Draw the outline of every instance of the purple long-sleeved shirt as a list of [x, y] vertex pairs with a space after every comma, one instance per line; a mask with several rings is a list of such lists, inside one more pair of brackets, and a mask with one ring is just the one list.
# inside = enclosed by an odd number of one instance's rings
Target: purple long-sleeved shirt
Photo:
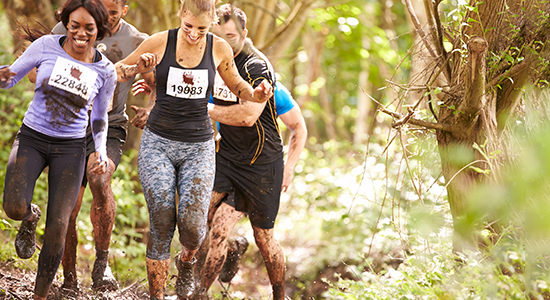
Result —
[[[10, 71], [18, 74], [4, 85], [0, 84], [0, 88], [10, 88], [22, 79], [32, 68], [37, 67], [37, 74], [35, 86], [35, 94], [22, 122], [34, 130], [49, 136], [60, 138], [80, 138], [85, 137], [88, 120], [88, 111], [92, 104], [90, 118], [95, 145], [102, 161], [107, 159], [106, 150], [106, 138], [108, 123], [107, 109], [116, 86], [117, 75], [114, 66], [102, 53], [99, 62], [89, 63], [84, 63], [73, 58], [64, 51], [59, 41], [62, 36], [58, 35], [45, 35], [32, 43], [27, 49], [10, 67]], [[0, 69], [6, 67], [0, 65]]]

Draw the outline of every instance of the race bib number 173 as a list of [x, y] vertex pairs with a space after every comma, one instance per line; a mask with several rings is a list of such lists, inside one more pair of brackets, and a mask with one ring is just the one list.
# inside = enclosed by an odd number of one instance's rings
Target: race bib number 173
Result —
[[98, 75], [98, 73], [91, 69], [76, 62], [66, 59], [62, 57], [58, 57], [55, 64], [50, 77], [49, 85], [66, 91], [79, 96], [88, 101], [90, 98], [94, 84]]
[[198, 99], [205, 98], [208, 87], [208, 69], [181, 69], [173, 67], [170, 67], [167, 80], [166, 93], [167, 94], [174, 97], [192, 99]]

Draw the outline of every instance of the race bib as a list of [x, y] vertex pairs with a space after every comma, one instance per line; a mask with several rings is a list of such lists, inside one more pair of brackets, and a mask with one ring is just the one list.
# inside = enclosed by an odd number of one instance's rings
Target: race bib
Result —
[[232, 93], [218, 73], [216, 73], [214, 84], [213, 98], [215, 98], [223, 101], [234, 102], [238, 102], [238, 100], [236, 96]]
[[92, 93], [93, 86], [96, 80], [98, 73], [91, 69], [76, 62], [66, 59], [62, 57], [58, 57], [51, 74], [49, 81], [49, 85], [79, 96], [88, 101]]
[[208, 69], [194, 70], [182, 69], [170, 67], [167, 80], [166, 94], [174, 97], [192, 99], [197, 99], [206, 98], [206, 94], [208, 87]]

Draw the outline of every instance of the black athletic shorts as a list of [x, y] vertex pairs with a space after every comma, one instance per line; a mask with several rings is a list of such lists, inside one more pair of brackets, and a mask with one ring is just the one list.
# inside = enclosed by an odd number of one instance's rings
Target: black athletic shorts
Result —
[[223, 202], [229, 204], [237, 210], [248, 214], [251, 224], [262, 229], [272, 229], [279, 209], [281, 188], [283, 179], [284, 162], [282, 157], [269, 164], [259, 164], [249, 165], [235, 164], [225, 159], [219, 155], [216, 155], [216, 171], [214, 187], [214, 191], [221, 193], [227, 193], [231, 196], [223, 200]]
[[[119, 125], [112, 125], [108, 127], [106, 146], [107, 151], [107, 155], [115, 164], [116, 168], [120, 162], [123, 147], [126, 140], [127, 132], [125, 128]], [[88, 132], [86, 136], [86, 167], [88, 162], [89, 157], [95, 150], [95, 143], [91, 132]], [[87, 176], [85, 171], [82, 183], [82, 187], [87, 185]]]

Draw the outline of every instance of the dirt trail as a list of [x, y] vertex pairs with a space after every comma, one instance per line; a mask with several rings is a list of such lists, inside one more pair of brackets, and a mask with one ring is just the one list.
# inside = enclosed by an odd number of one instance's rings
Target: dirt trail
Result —
[[[63, 293], [60, 287], [62, 283], [56, 279], [53, 283], [48, 296], [47, 300], [61, 300], [65, 299], [70, 300], [141, 300], [150, 298], [144, 293], [146, 281], [136, 282], [115, 292], [107, 292], [99, 294], [88, 287], [81, 287], [79, 292], [76, 294]], [[35, 273], [22, 269], [14, 268], [8, 263], [4, 262], [0, 262], [0, 300], [31, 300], [33, 294]]]

